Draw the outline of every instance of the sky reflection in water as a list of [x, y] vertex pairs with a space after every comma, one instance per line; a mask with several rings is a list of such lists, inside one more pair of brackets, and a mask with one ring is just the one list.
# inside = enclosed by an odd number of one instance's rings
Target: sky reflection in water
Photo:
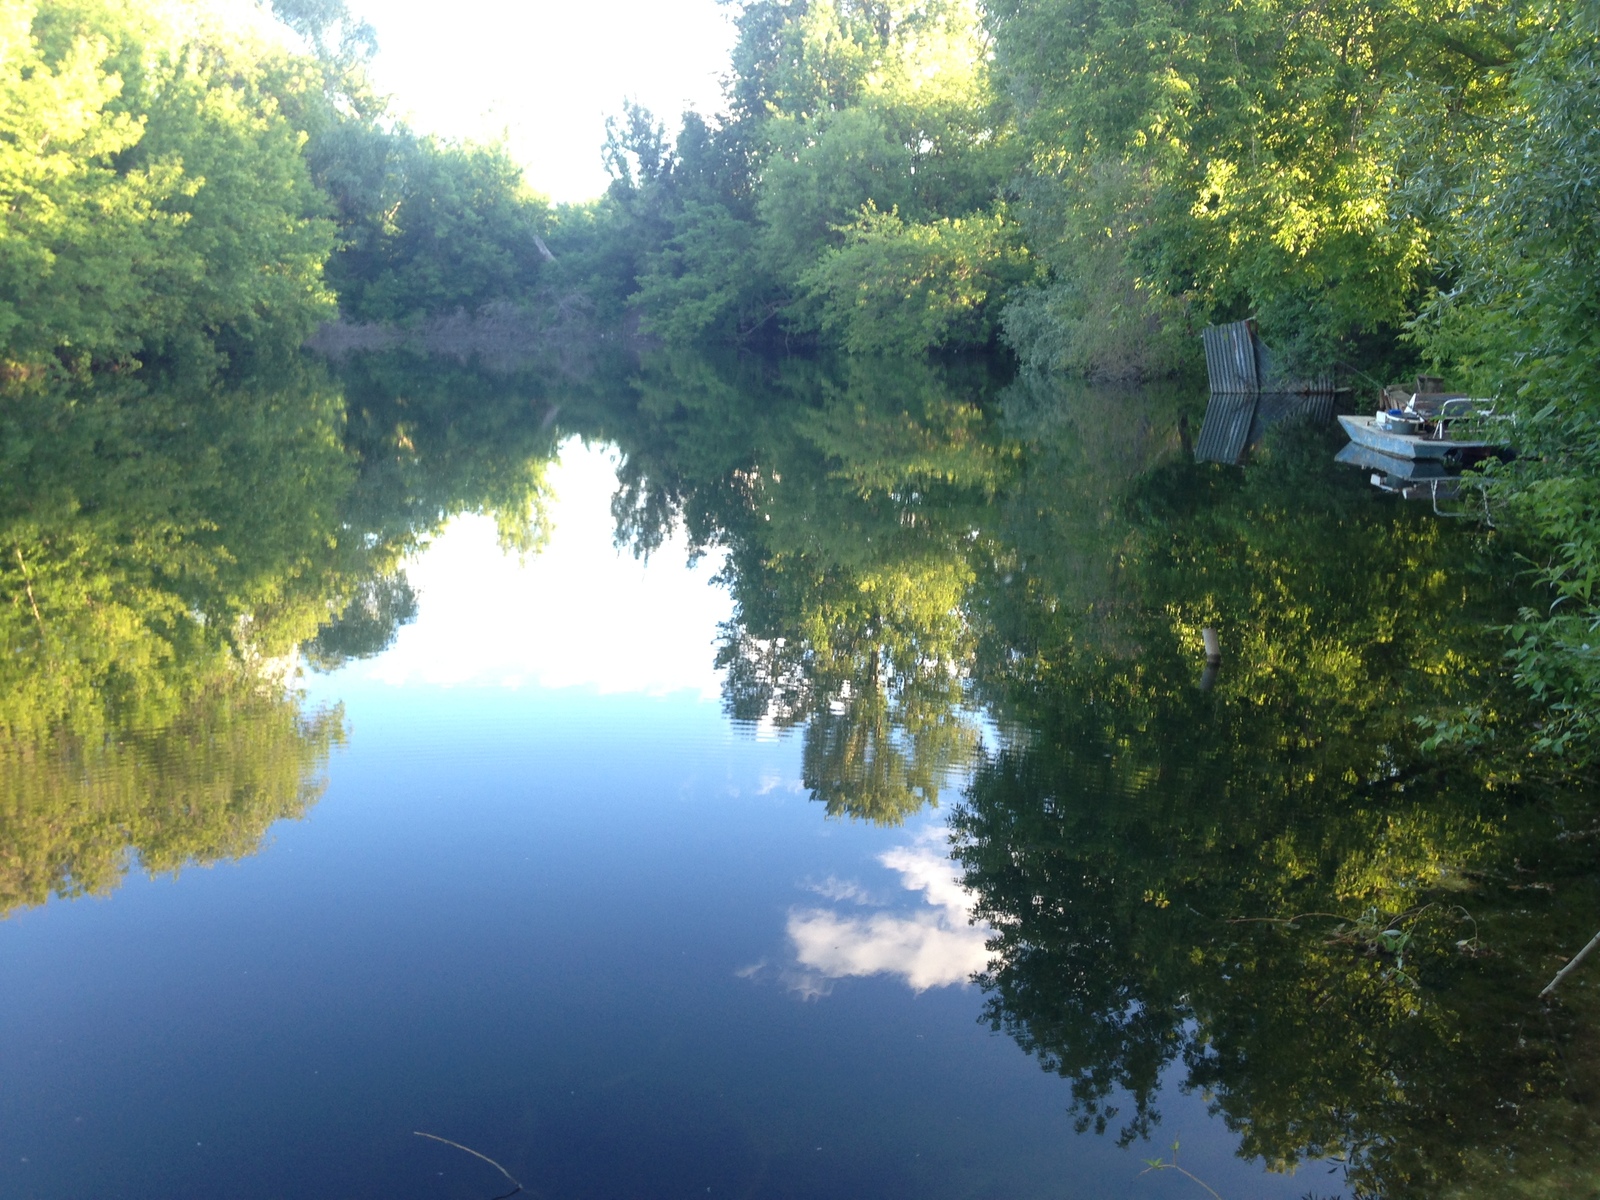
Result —
[[[734, 731], [719, 709], [709, 647], [728, 600], [708, 584], [714, 562], [685, 572], [677, 545], [642, 566], [610, 548], [608, 456], [569, 445], [557, 482], [556, 532], [546, 555], [522, 566], [500, 556], [483, 521], [460, 519], [412, 566], [421, 613], [386, 655], [307, 682], [311, 704], [344, 702], [350, 742], [330, 763], [328, 792], [303, 821], [279, 824], [260, 855], [173, 878], [132, 877], [109, 899], [49, 903], [0, 925], [7, 1002], [0, 1018], [0, 1195], [13, 1196], [489, 1196], [497, 1177], [457, 1152], [410, 1137], [416, 1128], [461, 1140], [499, 1159], [544, 1196], [1178, 1196], [1175, 1178], [1139, 1175], [1150, 1149], [1072, 1133], [1064, 1084], [976, 1020], [985, 930], [971, 926], [937, 818], [897, 829], [826, 819], [800, 784], [800, 741]], [[1186, 1163], [1229, 1195], [1300, 1196], [1306, 1180], [1271, 1176], [1233, 1157], [1234, 1141], [1196, 1097], [1171, 1097], [1160, 1141], [1182, 1140]]]
[[[790, 913], [786, 928], [800, 971], [793, 976], [792, 988], [809, 998], [828, 994], [830, 981], [848, 977], [897, 976], [916, 992], [963, 983], [986, 966], [985, 943], [991, 932], [986, 924], [973, 923], [971, 898], [949, 858], [942, 827], [925, 829], [912, 844], [897, 846], [877, 856], [878, 863], [899, 875], [903, 888], [923, 895], [931, 909], [908, 913], [881, 911], [855, 916], [836, 908], [799, 908]], [[832, 878], [811, 888], [826, 899], [864, 905], [885, 904], [858, 884]]]

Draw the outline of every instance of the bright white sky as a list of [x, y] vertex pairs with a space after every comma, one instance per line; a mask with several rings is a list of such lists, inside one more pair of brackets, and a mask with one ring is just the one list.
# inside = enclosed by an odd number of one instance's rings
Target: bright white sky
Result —
[[721, 555], [709, 555], [693, 569], [685, 569], [687, 549], [681, 536], [673, 538], [645, 563], [613, 548], [610, 500], [616, 484], [614, 454], [571, 439], [549, 477], [555, 496], [550, 545], [524, 563], [499, 551], [492, 519], [474, 516], [457, 518], [405, 568], [420, 597], [418, 619], [400, 630], [396, 643], [380, 657], [345, 668], [351, 675], [393, 685], [586, 687], [604, 693], [668, 694], [689, 691], [708, 698], [720, 695], [720, 673], [713, 667], [719, 624], [733, 615], [730, 594], [710, 581], [721, 566]]
[[663, 118], [671, 131], [685, 107], [711, 113], [721, 107], [720, 75], [726, 71], [733, 36], [727, 8], [713, 0], [477, 0], [348, 0], [349, 8], [376, 27], [380, 51], [371, 71], [378, 88], [392, 95], [395, 108], [421, 132], [486, 140], [506, 134], [510, 150], [523, 163], [530, 185], [557, 201], [576, 201], [600, 195], [608, 181], [601, 160], [605, 116], [620, 112], [624, 98], [633, 98]]

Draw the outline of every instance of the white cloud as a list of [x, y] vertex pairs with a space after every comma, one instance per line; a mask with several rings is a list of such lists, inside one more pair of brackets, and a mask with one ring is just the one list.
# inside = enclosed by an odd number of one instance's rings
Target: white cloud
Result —
[[[826, 994], [826, 980], [882, 974], [899, 975], [915, 991], [961, 983], [986, 966], [988, 926], [971, 924], [971, 896], [961, 885], [954, 863], [925, 836], [912, 845], [894, 848], [879, 857], [881, 864], [897, 872], [905, 889], [922, 892], [929, 908], [911, 913], [880, 912], [869, 915], [846, 915], [835, 909], [798, 909], [791, 912], [786, 927], [802, 972], [791, 975], [790, 987], [800, 983], [806, 997]], [[859, 900], [865, 893], [857, 886], [832, 879], [813, 889], [836, 900]], [[822, 891], [833, 884], [834, 894]]]
[[786, 970], [780, 974], [780, 981], [790, 993], [806, 1001], [816, 1000], [831, 994], [834, 980], [817, 972]]
[[841, 880], [831, 874], [828, 878], [819, 883], [805, 885], [807, 889], [835, 902], [848, 901], [858, 904], [871, 904], [875, 903], [868, 892], [857, 882]]

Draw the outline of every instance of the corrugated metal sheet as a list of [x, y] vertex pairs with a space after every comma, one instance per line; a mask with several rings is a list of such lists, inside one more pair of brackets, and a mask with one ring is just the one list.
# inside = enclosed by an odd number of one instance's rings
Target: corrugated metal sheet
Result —
[[1212, 392], [1195, 449], [1195, 460], [1235, 465], [1241, 462], [1248, 447], [1259, 398], [1257, 394]]
[[1242, 321], [1204, 329], [1203, 336], [1211, 394], [1195, 452], [1196, 460], [1235, 464], [1242, 462], [1249, 448], [1259, 443], [1268, 428], [1286, 419], [1305, 419], [1324, 423], [1332, 418], [1336, 383], [1331, 375], [1291, 382], [1275, 379], [1271, 355], [1256, 334], [1253, 321]]
[[1202, 332], [1210, 389], [1213, 393], [1236, 394], [1260, 392], [1267, 372], [1262, 369], [1267, 366], [1265, 351], [1255, 334], [1253, 322], [1241, 321], [1226, 325], [1208, 327]]
[[1322, 424], [1329, 422], [1333, 415], [1334, 396], [1331, 387], [1325, 392], [1265, 392], [1259, 397], [1247, 444], [1252, 447], [1260, 442], [1268, 428], [1283, 421], [1297, 419]]

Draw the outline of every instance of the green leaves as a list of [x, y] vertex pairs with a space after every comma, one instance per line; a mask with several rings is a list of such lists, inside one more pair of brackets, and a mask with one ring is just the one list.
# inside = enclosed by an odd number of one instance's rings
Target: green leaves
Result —
[[140, 9], [88, 0], [47, 0], [5, 6], [0, 63], [0, 356], [14, 375], [177, 355], [206, 360], [254, 346], [296, 346], [331, 306], [319, 276], [333, 236], [300, 154], [300, 135], [281, 114], [280, 100], [304, 85], [280, 51], [217, 32], [201, 22], [164, 26]]
[[1363, 341], [1394, 336], [1409, 313], [1427, 256], [1428, 230], [1392, 206], [1396, 151], [1382, 135], [1387, 114], [1413, 77], [1432, 89], [1460, 77], [1426, 33], [1440, 15], [1430, 6], [1353, 2], [1311, 9], [1269, 0], [1175, 6], [1163, 0], [1108, 6], [1072, 0], [990, 3], [998, 74], [1016, 101], [1021, 135], [1031, 154], [1017, 210], [1030, 246], [1066, 290], [1085, 277], [1118, 280], [1118, 287], [1095, 287], [1059, 319], [1083, 324], [1062, 339], [1049, 336], [1050, 307], [1031, 313], [1013, 335], [1019, 351], [1045, 366], [1064, 365], [1111, 376], [1162, 369], [1167, 363], [1129, 361], [1116, 345], [1097, 347], [1094, 326], [1152, 317], [1170, 330], [1191, 332], [1209, 321], [1256, 314], [1268, 339], [1301, 368], [1325, 367]]
[[1478, 393], [1498, 397], [1502, 413], [1516, 416], [1512, 437], [1521, 457], [1491, 474], [1487, 487], [1500, 524], [1529, 547], [1531, 581], [1543, 592], [1543, 612], [1528, 611], [1509, 628], [1509, 657], [1519, 680], [1545, 707], [1545, 719], [1531, 740], [1536, 748], [1576, 766], [1591, 760], [1600, 728], [1600, 669], [1593, 635], [1600, 618], [1600, 435], [1600, 138], [1600, 4], [1586, 0], [1571, 4], [1531, 4], [1510, 9], [1486, 32], [1490, 43], [1517, 50], [1511, 61], [1495, 64], [1493, 105], [1480, 105], [1475, 120], [1434, 126], [1435, 142], [1426, 149], [1447, 166], [1416, 199], [1436, 205], [1447, 219], [1439, 247], [1455, 274], [1451, 288], [1436, 292], [1413, 328], [1415, 339], [1441, 369], [1456, 372]]
[[776, 313], [778, 295], [774, 279], [758, 267], [757, 230], [750, 222], [739, 220], [724, 206], [689, 200], [671, 219], [672, 234], [660, 249], [652, 253], [630, 303], [643, 313], [648, 331], [678, 345], [718, 341], [734, 341], [753, 332]]
[[182, 5], [163, 9], [98, 0], [19, 0], [6, 6], [0, 24], [0, 363], [13, 377], [162, 360], [212, 365], [296, 348], [333, 310], [332, 285], [347, 316], [387, 321], [529, 299], [540, 283], [548, 212], [503, 148], [437, 142], [385, 122], [360, 73], [371, 35], [336, 4], [289, 4], [283, 10], [323, 53], [319, 60], [295, 55]]
[[1019, 244], [1018, 229], [997, 213], [908, 225], [896, 212], [883, 213], [868, 205], [855, 224], [842, 228], [848, 239], [843, 246], [827, 251], [818, 263], [800, 276], [797, 283], [819, 304], [819, 326], [851, 353], [918, 354], [941, 347], [983, 346], [991, 340], [996, 306], [989, 301], [1032, 273], [1028, 256]]
[[341, 216], [341, 246], [328, 263], [328, 281], [337, 292], [342, 313], [357, 320], [391, 322], [463, 309], [472, 314], [492, 303], [529, 301], [541, 282], [544, 260], [537, 241], [549, 229], [549, 206], [525, 187], [521, 171], [503, 147], [450, 143], [383, 128], [357, 117], [342, 117], [310, 142], [306, 152]]
[[988, 49], [975, 6], [962, 0], [874, 3], [758, 1], [743, 5], [729, 86], [730, 115], [714, 123], [689, 113], [674, 152], [666, 150], [653, 117], [633, 109], [615, 129], [611, 153], [616, 181], [605, 203], [614, 219], [599, 238], [633, 259], [633, 279], [619, 282], [649, 329], [673, 343], [748, 340], [782, 334], [857, 349], [917, 356], [932, 348], [986, 345], [1002, 291], [1030, 273], [996, 199], [1020, 153], [990, 83]]

